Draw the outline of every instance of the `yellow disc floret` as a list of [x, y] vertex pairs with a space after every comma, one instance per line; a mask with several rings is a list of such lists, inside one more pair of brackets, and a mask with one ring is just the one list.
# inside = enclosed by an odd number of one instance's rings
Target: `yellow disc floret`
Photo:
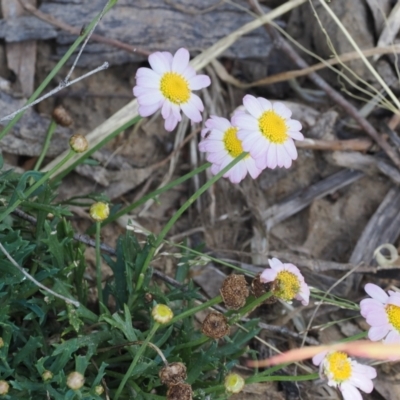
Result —
[[225, 131], [224, 134], [223, 141], [226, 151], [228, 152], [231, 157], [235, 158], [239, 156], [239, 155], [243, 153], [243, 150], [241, 142], [237, 137], [237, 133], [238, 129], [239, 128], [231, 127]]
[[164, 97], [173, 103], [179, 105], [185, 103], [189, 100], [191, 94], [188, 81], [181, 75], [177, 73], [173, 72], [166, 72], [162, 77], [160, 83], [160, 89]]
[[276, 278], [274, 284], [275, 289], [273, 291], [275, 296], [285, 301], [290, 301], [299, 293], [300, 289], [300, 285], [299, 278], [293, 273], [286, 270], [283, 270], [278, 273]]
[[226, 391], [232, 393], [238, 393], [242, 391], [245, 385], [245, 382], [243, 378], [239, 375], [235, 373], [230, 373], [230, 374], [226, 376], [224, 384]]
[[154, 320], [159, 323], [162, 324], [168, 323], [173, 317], [173, 312], [167, 305], [161, 304], [157, 304], [152, 310], [152, 315]]
[[400, 332], [400, 307], [392, 304], [388, 304], [385, 309], [388, 317], [388, 319], [392, 326], [399, 332]]
[[258, 120], [260, 130], [265, 137], [271, 142], [275, 144], [282, 144], [286, 141], [288, 137], [287, 133], [288, 129], [284, 118], [283, 118], [273, 110], [268, 110], [263, 113]]
[[326, 364], [325, 373], [328, 375], [330, 379], [334, 380], [337, 384], [347, 380], [351, 377], [352, 373], [352, 368], [351, 361], [348, 357], [346, 353], [340, 352], [332, 352], [326, 356]]

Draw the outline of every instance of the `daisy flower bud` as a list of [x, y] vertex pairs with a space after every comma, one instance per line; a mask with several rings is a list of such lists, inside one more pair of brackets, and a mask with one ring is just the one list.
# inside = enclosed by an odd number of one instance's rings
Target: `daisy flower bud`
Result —
[[365, 299], [360, 302], [360, 308], [361, 314], [366, 320], [371, 327], [368, 332], [368, 336], [371, 341], [378, 341], [383, 339], [384, 343], [389, 344], [400, 343], [400, 293], [392, 291], [389, 291], [389, 296], [385, 291], [375, 284], [369, 283], [365, 285], [365, 290], [372, 298]]
[[76, 134], [71, 136], [69, 143], [72, 150], [77, 153], [82, 153], [86, 151], [88, 147], [88, 142], [84, 135], [78, 134]]
[[104, 387], [100, 385], [96, 385], [98, 386], [95, 386], [94, 390], [95, 394], [99, 395], [99, 396], [104, 393]]
[[242, 142], [243, 150], [249, 152], [252, 157], [256, 160], [256, 167], [262, 170], [267, 167], [273, 169], [277, 167], [282, 167], [289, 168], [294, 160], [297, 158], [297, 151], [293, 139], [299, 140], [303, 140], [304, 136], [300, 131], [302, 127], [299, 121], [290, 119], [292, 113], [283, 103], [279, 102], [272, 103], [264, 98], [247, 95], [243, 98], [243, 104], [246, 111], [236, 111], [232, 118], [232, 123], [239, 128], [237, 136]]
[[[199, 144], [199, 150], [206, 153], [206, 160], [213, 164], [210, 171], [215, 175], [228, 165], [230, 162], [243, 153], [242, 143], [238, 136], [238, 128], [234, 126], [225, 118], [215, 116], [211, 116], [205, 123], [206, 128], [202, 130], [201, 135], [203, 139]], [[255, 180], [263, 170], [258, 168], [254, 159], [249, 155], [240, 161], [227, 172], [224, 177], [229, 179], [233, 183], [238, 183], [246, 177], [247, 173]]]
[[70, 389], [74, 390], [78, 390], [83, 387], [85, 380], [84, 376], [80, 373], [76, 371], [72, 372], [67, 376], [67, 385]]
[[100, 222], [105, 220], [109, 215], [109, 205], [106, 203], [100, 202], [98, 202], [93, 204], [90, 208], [89, 213], [92, 219]]
[[191, 385], [183, 383], [176, 383], [178, 384], [171, 385], [168, 390], [167, 393], [167, 400], [192, 400], [192, 394], [193, 394], [192, 390]]
[[183, 363], [179, 362], [175, 362], [169, 364], [163, 368], [159, 372], [159, 378], [163, 384], [168, 386], [172, 384], [176, 384], [185, 380], [187, 376], [187, 371], [186, 367]]
[[171, 309], [166, 305], [162, 304], [158, 304], [153, 308], [152, 313], [153, 319], [157, 322], [161, 324], [165, 324], [169, 322], [173, 317], [174, 315]]
[[45, 370], [42, 375], [42, 377], [43, 381], [47, 381], [52, 379], [53, 377], [53, 373], [51, 371], [47, 370]]
[[139, 113], [143, 118], [151, 115], [160, 109], [162, 115], [165, 120], [165, 130], [172, 131], [181, 119], [181, 109], [188, 118], [194, 122], [201, 122], [202, 118], [201, 113], [204, 108], [202, 101], [198, 96], [192, 93], [193, 90], [198, 90], [209, 86], [211, 82], [209, 77], [205, 75], [196, 75], [196, 71], [189, 64], [189, 51], [181, 47], [174, 56], [168, 52], [155, 52], [149, 56], [149, 61], [151, 68], [139, 68], [136, 74], [136, 85], [133, 89], [133, 93], [137, 98], [139, 106]]
[[224, 383], [225, 388], [227, 392], [236, 394], [242, 391], [245, 385], [245, 382], [243, 378], [238, 374], [234, 373], [231, 373], [226, 376]]
[[342, 394], [344, 400], [362, 399], [361, 395], [358, 389], [360, 389], [366, 393], [371, 393], [373, 389], [373, 384], [372, 380], [377, 376], [376, 371], [373, 367], [360, 364], [348, 357], [346, 353], [338, 351], [328, 352], [325, 351], [314, 356], [312, 360], [315, 365], [320, 367], [320, 372], [321, 378], [328, 380], [328, 385], [334, 387], [338, 387]]
[[6, 395], [8, 393], [9, 389], [9, 384], [4, 380], [0, 380], [0, 396]]
[[247, 297], [249, 296], [249, 291], [246, 280], [244, 275], [230, 274], [224, 281], [220, 290], [221, 296], [224, 302], [227, 309], [232, 310], [237, 310], [245, 305]]
[[263, 271], [260, 276], [260, 281], [263, 283], [267, 283], [272, 282], [272, 286], [271, 290], [273, 295], [274, 296], [284, 301], [289, 302], [295, 298], [300, 301], [304, 305], [308, 305], [309, 302], [310, 290], [298, 268], [294, 265], [289, 263], [283, 263], [276, 258], [269, 259], [270, 268]]
[[202, 330], [203, 334], [214, 339], [218, 339], [229, 334], [230, 332], [230, 327], [227, 318], [223, 315], [219, 313], [215, 312], [211, 312], [211, 313], [207, 315], [202, 324]]

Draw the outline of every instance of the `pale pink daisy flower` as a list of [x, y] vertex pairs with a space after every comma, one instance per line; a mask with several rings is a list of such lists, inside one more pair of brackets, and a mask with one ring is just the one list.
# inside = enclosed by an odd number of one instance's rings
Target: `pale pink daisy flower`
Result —
[[366, 393], [371, 393], [373, 389], [373, 383], [372, 381], [377, 375], [375, 368], [366, 365], [360, 364], [348, 357], [346, 353], [339, 351], [333, 351], [329, 352], [325, 351], [314, 356], [312, 360], [315, 365], [320, 367], [320, 377], [328, 380], [328, 385], [332, 387], [338, 387], [342, 394], [344, 400], [362, 400], [362, 396], [358, 389], [360, 389]]
[[162, 115], [165, 120], [165, 130], [172, 131], [181, 119], [181, 109], [187, 117], [194, 122], [201, 122], [202, 118], [201, 113], [204, 109], [203, 103], [199, 97], [191, 92], [194, 90], [198, 90], [209, 86], [211, 82], [209, 77], [205, 75], [197, 75], [193, 67], [189, 65], [189, 51], [181, 47], [173, 56], [168, 52], [155, 52], [149, 56], [149, 62], [152, 69], [148, 68], [139, 68], [136, 74], [136, 85], [133, 89], [133, 93], [137, 98], [139, 105], [139, 113], [143, 118], [151, 115], [160, 109]]
[[299, 140], [303, 140], [305, 136], [299, 131], [303, 128], [299, 121], [291, 119], [292, 112], [282, 102], [276, 102], [272, 103], [264, 98], [247, 95], [243, 97], [243, 105], [247, 111], [236, 111], [232, 118], [232, 123], [239, 128], [238, 137], [242, 142], [244, 151], [248, 151], [256, 161], [256, 164], [259, 169], [282, 167], [289, 168], [293, 160], [297, 159], [297, 151], [293, 139]]
[[[206, 159], [212, 164], [211, 171], [214, 175], [218, 173], [237, 157], [243, 153], [241, 142], [237, 137], [237, 133], [238, 129], [231, 124], [227, 119], [215, 116], [211, 116], [205, 123], [206, 128], [202, 130], [201, 135], [203, 139], [199, 144], [199, 150], [206, 153]], [[254, 180], [258, 177], [262, 170], [256, 167], [254, 158], [248, 155], [240, 161], [224, 174], [224, 177], [229, 179], [233, 183], [238, 183], [246, 177], [248, 172]]]
[[300, 301], [304, 305], [308, 305], [309, 302], [310, 292], [309, 286], [305, 282], [304, 278], [299, 269], [294, 265], [290, 263], [282, 263], [278, 258], [273, 258], [268, 260], [271, 268], [268, 268], [263, 271], [260, 276], [260, 281], [264, 283], [272, 282], [272, 295], [289, 303], [294, 298]]
[[384, 339], [383, 342], [387, 344], [400, 344], [400, 293], [392, 291], [388, 291], [389, 295], [385, 293], [385, 291], [375, 284], [369, 283], [365, 285], [365, 290], [371, 297], [360, 302], [361, 315], [365, 318], [367, 322], [371, 327], [368, 332], [368, 336], [371, 341], [378, 341]]

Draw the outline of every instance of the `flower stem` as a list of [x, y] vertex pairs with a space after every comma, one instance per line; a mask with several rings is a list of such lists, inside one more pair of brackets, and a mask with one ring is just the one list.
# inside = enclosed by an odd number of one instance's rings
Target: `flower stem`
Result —
[[75, 152], [72, 150], [70, 150], [66, 157], [57, 164], [53, 169], [49, 171], [45, 174], [34, 184], [16, 200], [13, 204], [9, 205], [7, 209], [2, 213], [0, 215], [0, 221], [3, 221], [5, 217], [15, 210], [21, 203], [31, 195], [42, 185], [59, 169], [75, 155]]
[[261, 304], [266, 300], [272, 296], [272, 292], [266, 292], [261, 296], [249, 302], [241, 309], [240, 309], [239, 313], [235, 315], [230, 319], [229, 324], [232, 325], [239, 321], [241, 318], [250, 312]]
[[47, 132], [45, 142], [41, 153], [34, 167], [34, 171], [38, 171], [45, 157], [47, 152], [50, 145], [50, 142], [53, 135], [57, 126], [57, 123], [52, 119]]
[[96, 221], [96, 231], [95, 242], [96, 264], [96, 278], [98, 295], [99, 305], [99, 312], [101, 309], [101, 304], [103, 304], [102, 280], [101, 262], [100, 245], [100, 239], [101, 223], [100, 221]]
[[153, 337], [160, 325], [160, 324], [156, 322], [149, 333], [144, 341], [142, 346], [140, 347], [133, 360], [127, 372], [124, 376], [114, 396], [113, 400], [118, 400], [119, 397], [126, 383], [131, 376], [134, 369], [139, 359], [140, 358], [151, 339]]
[[[112, 222], [136, 208], [143, 204], [150, 199], [154, 198], [159, 195], [178, 185], [182, 183], [211, 166], [211, 163], [208, 162], [193, 170], [187, 174], [154, 191], [148, 194], [137, 201], [122, 209], [108, 218], [102, 222], [102, 226], [103, 226]], [[87, 230], [88, 235], [89, 234], [93, 233], [93, 226]]]
[[233, 160], [223, 169], [217, 174], [213, 177], [191, 196], [171, 218], [162, 230], [155, 241], [154, 246], [150, 249], [146, 259], [142, 267], [141, 273], [140, 273], [136, 288], [136, 291], [140, 290], [144, 280], [145, 274], [148, 268], [153, 257], [155, 252], [162, 242], [167, 234], [174, 224], [185, 211], [206, 191], [218, 180], [227, 172], [234, 166], [249, 154], [245, 152]]

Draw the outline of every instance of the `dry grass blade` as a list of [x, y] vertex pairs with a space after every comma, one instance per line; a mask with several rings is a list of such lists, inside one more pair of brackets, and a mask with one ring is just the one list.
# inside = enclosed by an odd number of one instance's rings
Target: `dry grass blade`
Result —
[[[255, 20], [243, 26], [228, 36], [222, 39], [196, 57], [191, 61], [191, 65], [197, 70], [203, 68], [215, 58], [220, 55], [240, 37], [284, 14], [288, 12], [292, 9], [306, 2], [308, 0], [291, 0], [270, 12]], [[90, 149], [102, 141], [114, 131], [138, 115], [138, 105], [136, 99], [129, 103], [107, 120], [92, 131], [86, 136], [89, 142]], [[67, 150], [50, 163], [45, 166], [41, 171], [48, 171], [60, 162], [66, 156]], [[63, 169], [57, 172], [60, 173], [67, 169], [81, 157], [81, 155], [76, 155], [71, 160], [64, 164]]]

